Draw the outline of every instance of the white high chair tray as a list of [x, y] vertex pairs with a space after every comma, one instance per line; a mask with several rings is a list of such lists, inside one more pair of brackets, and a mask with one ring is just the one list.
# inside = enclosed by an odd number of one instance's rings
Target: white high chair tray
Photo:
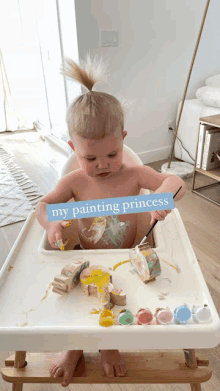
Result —
[[[173, 311], [177, 306], [187, 303], [190, 308], [207, 304], [212, 312], [212, 321], [208, 324], [197, 324], [192, 321], [185, 325], [170, 324], [166, 325], [130, 325], [126, 326], [116, 325], [106, 328], [99, 325], [100, 314], [90, 314], [91, 309], [98, 308], [98, 300], [94, 297], [85, 297], [79, 285], [64, 297], [52, 292], [51, 284], [55, 275], [60, 274], [62, 267], [73, 259], [82, 258], [90, 261], [90, 265], [99, 264], [112, 268], [118, 262], [129, 259], [129, 250], [82, 250], [74, 251], [46, 250], [46, 233], [39, 224], [33, 211], [29, 216], [6, 261], [0, 273], [0, 345], [2, 350], [16, 350], [37, 351], [77, 349], [93, 350], [102, 349], [160, 349], [211, 348], [217, 346], [220, 340], [220, 319], [208, 289], [194, 253], [178, 210], [174, 209], [163, 222], [159, 222], [154, 229], [156, 249], [161, 265], [161, 274], [155, 281], [145, 284], [140, 280], [139, 275], [130, 273], [131, 267], [130, 262], [120, 266], [113, 272], [113, 284], [125, 290], [127, 297], [127, 308], [135, 315], [139, 308], [149, 307], [154, 314], [156, 307], [164, 307], [169, 306]], [[180, 268], [180, 274], [172, 267], [166, 263], [162, 259]], [[116, 316], [123, 307], [115, 306], [113, 311]]]

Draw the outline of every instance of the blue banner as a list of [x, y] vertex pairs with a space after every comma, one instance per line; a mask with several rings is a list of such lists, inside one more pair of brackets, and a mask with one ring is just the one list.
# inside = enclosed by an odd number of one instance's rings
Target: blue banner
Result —
[[48, 221], [70, 220], [104, 216], [117, 215], [148, 212], [156, 210], [163, 210], [174, 209], [173, 195], [171, 191], [170, 193], [163, 193], [144, 195], [125, 197], [101, 199], [75, 202], [71, 203], [50, 204], [46, 205]]

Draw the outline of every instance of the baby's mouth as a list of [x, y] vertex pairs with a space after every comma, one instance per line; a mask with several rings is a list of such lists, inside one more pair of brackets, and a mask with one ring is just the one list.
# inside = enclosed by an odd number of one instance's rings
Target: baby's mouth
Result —
[[100, 177], [106, 177], [110, 175], [112, 173], [110, 172], [105, 172], [107, 173], [101, 173], [97, 175]]

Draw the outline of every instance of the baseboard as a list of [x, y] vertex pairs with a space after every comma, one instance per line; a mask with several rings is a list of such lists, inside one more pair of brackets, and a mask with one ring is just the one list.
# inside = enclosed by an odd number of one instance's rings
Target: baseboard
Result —
[[55, 137], [51, 135], [47, 135], [46, 134], [45, 139], [54, 144], [65, 154], [68, 158], [70, 154], [68, 149], [70, 149], [69, 145], [63, 141], [58, 139]]
[[168, 159], [170, 155], [171, 151], [171, 146], [167, 146], [169, 147], [165, 147], [147, 151], [137, 153], [137, 154], [140, 158], [142, 160], [143, 164], [146, 164], [156, 162], [162, 160]]

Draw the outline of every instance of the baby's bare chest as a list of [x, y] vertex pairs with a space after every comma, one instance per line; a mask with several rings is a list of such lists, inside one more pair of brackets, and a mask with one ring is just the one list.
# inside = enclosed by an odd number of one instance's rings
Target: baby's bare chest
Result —
[[138, 182], [133, 176], [131, 177], [128, 176], [115, 181], [111, 180], [107, 182], [90, 180], [86, 184], [82, 182], [78, 187], [78, 190], [75, 195], [75, 201], [86, 201], [96, 199], [101, 199], [123, 197], [127, 197], [131, 196], [138, 195], [140, 191], [140, 186], [139, 188]]

